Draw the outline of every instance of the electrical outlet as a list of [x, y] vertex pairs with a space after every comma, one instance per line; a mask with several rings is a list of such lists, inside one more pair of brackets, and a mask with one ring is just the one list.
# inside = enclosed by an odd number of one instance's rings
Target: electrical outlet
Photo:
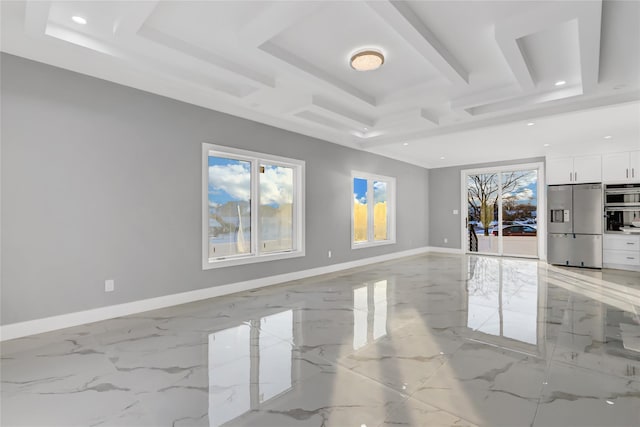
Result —
[[328, 258], [331, 258], [332, 256], [332, 252], [330, 249], [328, 252]]
[[107, 280], [105, 280], [105, 292], [113, 292], [115, 288], [115, 281], [111, 279]]
[[444, 240], [444, 243], [448, 243], [448, 238], [445, 237], [443, 240]]

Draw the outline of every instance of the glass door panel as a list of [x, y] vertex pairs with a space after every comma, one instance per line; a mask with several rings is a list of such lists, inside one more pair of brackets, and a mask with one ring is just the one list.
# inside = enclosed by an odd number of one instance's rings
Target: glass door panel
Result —
[[499, 254], [498, 237], [497, 233], [499, 220], [498, 216], [499, 196], [499, 173], [486, 173], [484, 174], [471, 174], [467, 176], [468, 225], [467, 236], [467, 251], [491, 254]]
[[497, 234], [502, 236], [502, 254], [509, 255], [531, 257], [538, 257], [537, 214], [537, 197], [538, 169], [532, 170], [508, 171], [501, 171], [501, 218], [502, 222]]
[[484, 171], [469, 171], [465, 173], [467, 216], [465, 235], [466, 252], [493, 255], [503, 255], [535, 258], [539, 258], [538, 223], [538, 168], [522, 169], [507, 166], [503, 169]]

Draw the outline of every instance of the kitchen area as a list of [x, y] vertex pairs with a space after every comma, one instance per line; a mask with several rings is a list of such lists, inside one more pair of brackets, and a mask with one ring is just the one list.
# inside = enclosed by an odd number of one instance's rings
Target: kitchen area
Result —
[[547, 158], [547, 197], [548, 207], [547, 230], [547, 245], [548, 263], [557, 265], [590, 268], [608, 268], [635, 271], [640, 271], [640, 151], [558, 158]]

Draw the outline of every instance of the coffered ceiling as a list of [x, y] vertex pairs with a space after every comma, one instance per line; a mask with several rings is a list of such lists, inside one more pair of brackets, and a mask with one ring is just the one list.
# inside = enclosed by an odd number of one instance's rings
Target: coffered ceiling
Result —
[[[428, 167], [542, 155], [556, 149], [567, 153], [589, 140], [600, 149], [602, 133], [614, 134], [621, 147], [640, 145], [640, 1], [382, 1], [86, 1], [82, 2], [34, 1], [2, 1], [2, 51], [334, 142]], [[375, 48], [385, 55], [385, 64], [377, 71], [357, 72], [348, 65], [352, 53], [364, 48]], [[73, 15], [87, 19], [85, 26], [72, 21]]]

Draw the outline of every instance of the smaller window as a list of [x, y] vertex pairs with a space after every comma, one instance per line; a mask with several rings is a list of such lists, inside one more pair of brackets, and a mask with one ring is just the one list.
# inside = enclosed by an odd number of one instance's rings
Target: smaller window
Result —
[[395, 243], [395, 178], [354, 171], [352, 175], [352, 211], [351, 215], [352, 225], [352, 248], [358, 248]]

